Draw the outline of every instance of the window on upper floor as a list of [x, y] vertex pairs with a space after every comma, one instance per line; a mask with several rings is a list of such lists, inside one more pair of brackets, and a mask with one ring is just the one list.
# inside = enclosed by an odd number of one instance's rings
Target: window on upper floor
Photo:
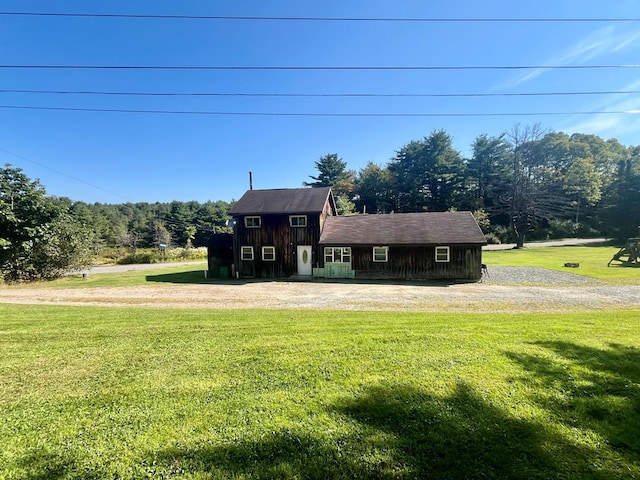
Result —
[[293, 227], [306, 227], [307, 225], [307, 216], [305, 215], [290, 215], [289, 218], [290, 226]]
[[250, 228], [260, 228], [261, 224], [261, 217], [259, 216], [246, 216], [245, 215], [244, 220], [245, 227]]

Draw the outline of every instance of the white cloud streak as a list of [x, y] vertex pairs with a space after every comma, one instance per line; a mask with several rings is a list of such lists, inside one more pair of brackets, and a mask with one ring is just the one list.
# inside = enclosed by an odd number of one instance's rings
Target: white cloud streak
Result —
[[[610, 95], [593, 104], [587, 108], [591, 111], [609, 111], [626, 112], [621, 114], [613, 114], [610, 116], [599, 115], [587, 120], [582, 117], [573, 116], [561, 125], [561, 130], [571, 132], [591, 133], [600, 135], [605, 134], [616, 136], [639, 131], [640, 124], [640, 117], [636, 116], [640, 111], [640, 101], [637, 94], [629, 94], [621, 97], [620, 95]], [[622, 87], [619, 91], [632, 91], [640, 89], [640, 79]]]
[[[547, 59], [543, 64], [557, 66], [580, 65], [595, 59], [614, 53], [621, 53], [627, 50], [640, 48], [640, 30], [631, 30], [614, 24], [601, 28], [567, 48], [561, 53]], [[539, 68], [520, 76], [514, 80], [503, 83], [499, 88], [513, 88], [525, 84], [549, 71], [549, 69]]]

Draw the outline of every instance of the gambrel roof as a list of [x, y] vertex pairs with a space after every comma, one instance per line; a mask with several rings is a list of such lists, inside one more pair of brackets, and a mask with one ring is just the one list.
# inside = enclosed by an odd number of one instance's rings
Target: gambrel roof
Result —
[[332, 214], [336, 214], [335, 203], [330, 187], [316, 188], [275, 189], [261, 190], [248, 190], [233, 206], [228, 213], [233, 216], [242, 215], [315, 213], [322, 213], [328, 200], [332, 209]]
[[380, 214], [327, 217], [319, 242], [323, 245], [370, 245], [374, 246], [389, 245], [486, 245], [486, 239], [471, 212], [463, 211], [459, 212], [436, 212], [389, 214]]

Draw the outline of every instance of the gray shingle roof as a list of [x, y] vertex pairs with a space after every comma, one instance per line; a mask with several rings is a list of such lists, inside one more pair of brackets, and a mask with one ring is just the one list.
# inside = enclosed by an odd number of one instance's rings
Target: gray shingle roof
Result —
[[433, 245], [471, 244], [486, 245], [485, 237], [471, 213], [465, 211], [461, 212], [437, 212], [343, 216], [327, 217], [320, 239], [320, 244], [333, 245]]
[[326, 202], [330, 194], [330, 187], [323, 188], [307, 188], [285, 189], [253, 190], [247, 191], [235, 204], [229, 211], [229, 215], [250, 215], [286, 213], [288, 214], [297, 213], [319, 213], [323, 211]]

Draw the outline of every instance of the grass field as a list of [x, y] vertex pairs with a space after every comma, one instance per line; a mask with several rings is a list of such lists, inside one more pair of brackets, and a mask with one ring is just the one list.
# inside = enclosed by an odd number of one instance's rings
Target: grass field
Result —
[[174, 275], [174, 283], [189, 283], [193, 284], [210, 282], [216, 280], [204, 278], [204, 271], [207, 267], [207, 263], [199, 263], [196, 262], [178, 266], [148, 270], [134, 270], [123, 272], [90, 274], [84, 278], [82, 275], [71, 275], [45, 284], [41, 283], [33, 285], [38, 287], [47, 286], [62, 288], [101, 287], [122, 286], [132, 286], [150, 284], [154, 283], [161, 274], [165, 279], [169, 275]]
[[217, 311], [0, 305], [0, 479], [278, 478], [428, 478], [619, 479], [640, 478], [640, 312], [564, 314], [420, 314], [295, 311]]
[[[619, 249], [618, 247], [604, 246], [565, 246], [563, 247], [541, 247], [507, 250], [483, 251], [483, 262], [490, 266], [536, 266], [581, 275], [606, 281], [608, 283], [623, 284], [640, 282], [640, 268], [613, 266], [607, 267], [608, 262]], [[578, 268], [563, 267], [565, 263], [580, 263]]]

